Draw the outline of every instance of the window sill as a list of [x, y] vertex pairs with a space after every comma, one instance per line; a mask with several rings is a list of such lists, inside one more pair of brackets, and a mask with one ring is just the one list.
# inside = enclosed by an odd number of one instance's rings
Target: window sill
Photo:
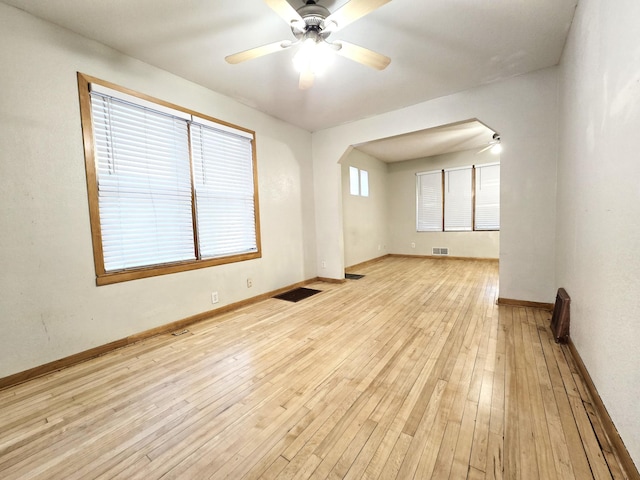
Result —
[[261, 258], [261, 251], [238, 255], [200, 260], [143, 267], [99, 274], [96, 277], [96, 285], [100, 286], [163, 275], [193, 270], [254, 259]]

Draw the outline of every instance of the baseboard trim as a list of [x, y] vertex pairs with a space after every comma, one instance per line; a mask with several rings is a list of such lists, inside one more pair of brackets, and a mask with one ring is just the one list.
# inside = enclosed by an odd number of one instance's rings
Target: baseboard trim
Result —
[[445, 260], [449, 259], [452, 260], [482, 261], [499, 263], [499, 258], [475, 257], [463, 257], [459, 256], [439, 255], [424, 255], [402, 254], [389, 254], [388, 257], [409, 258], [420, 258], [424, 259]]
[[84, 361], [101, 356], [105, 354], [123, 347], [129, 344], [126, 338], [124, 338], [87, 350], [56, 360], [52, 362], [29, 369], [6, 377], [0, 378], [0, 390], [22, 383], [27, 381], [65, 368], [72, 365], [78, 364]]
[[296, 288], [318, 281], [323, 281], [333, 283], [344, 283], [337, 280], [316, 277], [311, 279], [299, 282], [282, 288], [198, 314], [126, 337], [112, 342], [77, 353], [6, 377], [0, 378], [0, 390], [16, 385], [53, 372], [57, 371], [109, 353], [113, 351], [158, 335], [174, 332], [204, 320], [208, 320], [225, 313], [255, 303]]
[[497, 301], [497, 305], [505, 306], [520, 307], [536, 308], [545, 310], [549, 311], [553, 311], [554, 307], [554, 304], [550, 303], [536, 302], [521, 300], [504, 298], [500, 297]]
[[362, 268], [378, 262], [386, 258], [392, 256], [389, 254], [385, 254], [385, 255], [368, 260], [363, 262], [346, 267], [345, 270], [352, 270]]
[[627, 476], [631, 480], [640, 480], [640, 474], [609, 414], [578, 351], [574, 343], [569, 338], [568, 347], [570, 352], [593, 400], [595, 408], [599, 417], [602, 421], [603, 427]]

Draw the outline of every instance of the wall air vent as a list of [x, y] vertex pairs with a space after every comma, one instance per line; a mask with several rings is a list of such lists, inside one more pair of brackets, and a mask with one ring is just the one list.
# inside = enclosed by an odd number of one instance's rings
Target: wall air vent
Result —
[[558, 288], [556, 300], [551, 321], [551, 330], [556, 343], [568, 343], [570, 330], [570, 305], [571, 301], [570, 297], [564, 288]]
[[433, 247], [432, 250], [432, 255], [447, 255], [449, 254], [448, 249], [447, 247]]

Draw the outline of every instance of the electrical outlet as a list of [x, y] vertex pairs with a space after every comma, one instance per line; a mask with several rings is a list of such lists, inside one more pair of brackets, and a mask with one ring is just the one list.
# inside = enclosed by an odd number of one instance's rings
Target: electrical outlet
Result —
[[382, 247], [380, 246], [382, 245], [378, 244], [378, 251], [380, 251]]
[[211, 300], [212, 304], [217, 304], [219, 301], [218, 292], [212, 292], [211, 295]]
[[251, 278], [247, 278], [246, 282], [247, 284], [247, 288], [251, 288], [252, 286], [252, 280]]
[[415, 248], [416, 246], [415, 242], [412, 242], [411, 244], [411, 248]]
[[326, 268], [326, 261], [322, 261], [322, 268]]

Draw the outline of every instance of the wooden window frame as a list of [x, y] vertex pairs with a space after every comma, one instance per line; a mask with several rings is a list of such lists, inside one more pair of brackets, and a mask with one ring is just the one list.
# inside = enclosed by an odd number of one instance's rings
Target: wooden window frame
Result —
[[[255, 132], [250, 130], [183, 107], [178, 106], [109, 82], [78, 72], [77, 76], [87, 185], [87, 190], [96, 282], [98, 286], [209, 267], [255, 259], [262, 257], [258, 189], [258, 177]], [[106, 272], [104, 264], [98, 197], [98, 181], [96, 167], [97, 158], [95, 148], [91, 106], [90, 87], [92, 82], [157, 105], [170, 108], [226, 126], [246, 132], [251, 135], [253, 173], [255, 230], [257, 251], [213, 258], [173, 262]], [[194, 250], [199, 253], [197, 235], [194, 235]], [[194, 233], [197, 229], [195, 211], [192, 214]], [[195, 194], [192, 178], [192, 200]], [[190, 164], [193, 161], [190, 151]], [[196, 203], [191, 201], [194, 209]]]

